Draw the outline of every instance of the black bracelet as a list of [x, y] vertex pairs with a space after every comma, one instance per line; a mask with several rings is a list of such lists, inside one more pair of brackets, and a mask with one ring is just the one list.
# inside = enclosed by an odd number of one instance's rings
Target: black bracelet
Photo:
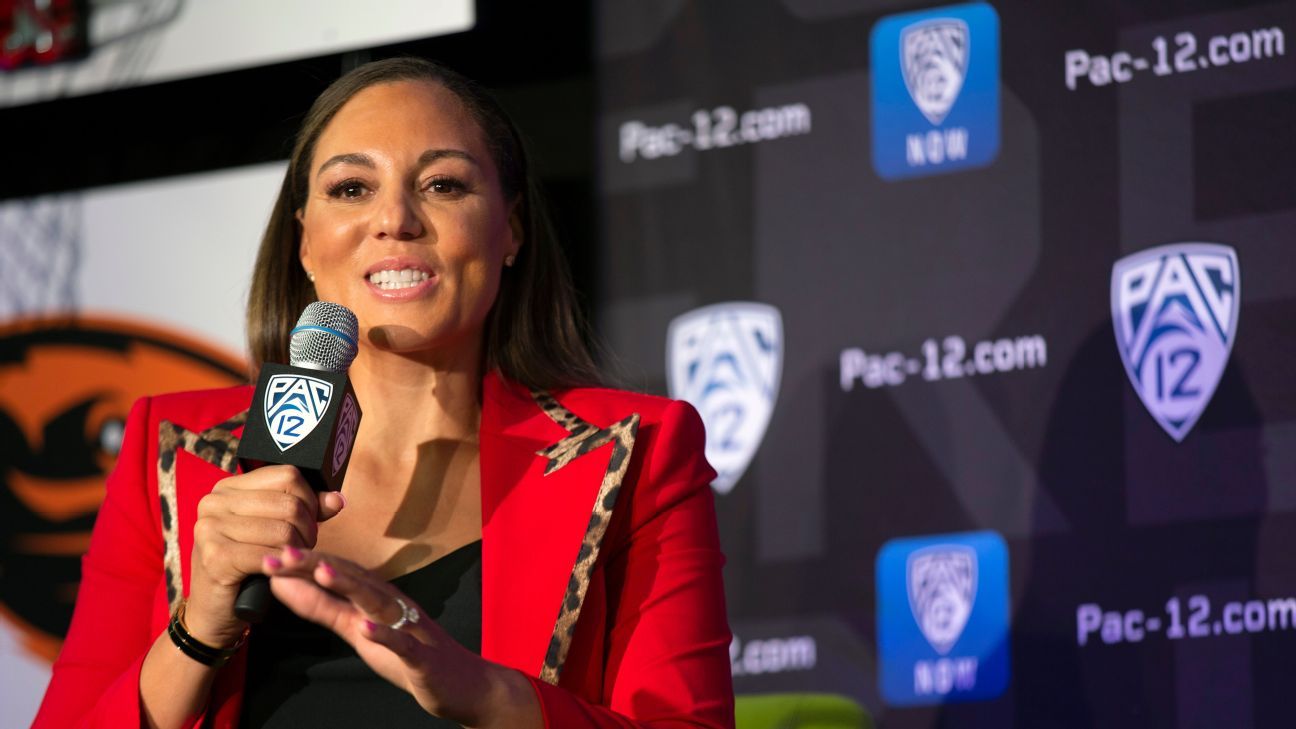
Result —
[[243, 634], [234, 645], [223, 649], [207, 645], [190, 634], [184, 622], [186, 603], [182, 599], [168, 625], [168, 635], [175, 646], [188, 657], [204, 665], [212, 667], [220, 667], [226, 664], [239, 650], [245, 643], [249, 630], [245, 629]]

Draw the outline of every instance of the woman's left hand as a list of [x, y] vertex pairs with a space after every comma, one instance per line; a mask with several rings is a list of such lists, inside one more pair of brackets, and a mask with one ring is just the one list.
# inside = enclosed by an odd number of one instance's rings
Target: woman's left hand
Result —
[[[296, 614], [335, 632], [355, 649], [360, 657], [383, 678], [410, 693], [426, 711], [469, 727], [508, 726], [509, 716], [521, 708], [523, 716], [540, 713], [531, 688], [520, 673], [483, 659], [457, 643], [410, 598], [368, 570], [342, 558], [318, 552], [286, 547], [277, 559], [267, 557], [262, 567], [270, 578], [273, 595]], [[409, 607], [408, 621], [393, 629], [405, 613], [402, 604]]]

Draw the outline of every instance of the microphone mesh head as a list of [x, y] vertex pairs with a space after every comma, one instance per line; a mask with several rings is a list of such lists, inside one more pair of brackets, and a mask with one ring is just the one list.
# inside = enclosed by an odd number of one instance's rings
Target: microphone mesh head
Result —
[[357, 353], [358, 323], [354, 314], [348, 309], [340, 305], [328, 302], [313, 302], [305, 308], [290, 337], [290, 364], [294, 366], [342, 373], [347, 370]]

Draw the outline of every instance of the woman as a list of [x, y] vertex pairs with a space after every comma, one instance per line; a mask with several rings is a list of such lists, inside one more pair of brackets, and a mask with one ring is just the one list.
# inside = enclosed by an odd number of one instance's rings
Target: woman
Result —
[[[719, 551], [700, 421], [687, 404], [593, 387], [598, 379], [575, 325], [573, 298], [516, 131], [497, 104], [471, 81], [425, 60], [395, 59], [366, 64], [322, 93], [304, 122], [259, 254], [249, 305], [249, 332], [255, 361], [286, 361], [287, 332], [306, 302], [338, 301], [358, 314], [362, 342], [349, 374], [365, 412], [342, 492], [315, 494], [292, 467], [271, 466], [235, 475], [237, 436], [250, 404], [250, 387], [162, 396], [137, 403], [84, 566], [77, 610], [36, 726], [258, 726], [337, 725], [515, 727], [732, 726], [732, 700]], [[231, 611], [240, 583], [253, 574], [266, 574], [282, 607], [252, 632]]]

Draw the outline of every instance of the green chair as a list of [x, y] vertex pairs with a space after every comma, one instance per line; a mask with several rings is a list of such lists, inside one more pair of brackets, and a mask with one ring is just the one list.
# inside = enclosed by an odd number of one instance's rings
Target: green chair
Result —
[[868, 712], [850, 698], [841, 695], [822, 693], [776, 693], [770, 694], [739, 695], [735, 697], [736, 729], [873, 729], [874, 724]]

